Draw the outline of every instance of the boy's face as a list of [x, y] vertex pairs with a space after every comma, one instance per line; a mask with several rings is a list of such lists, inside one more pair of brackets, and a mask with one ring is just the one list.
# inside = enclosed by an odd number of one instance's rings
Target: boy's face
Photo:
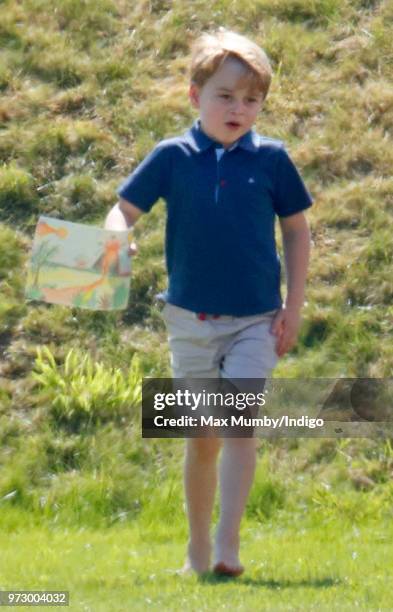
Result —
[[222, 65], [206, 82], [203, 86], [199, 87], [195, 84], [191, 84], [189, 94], [192, 105], [200, 110], [201, 127], [208, 136], [228, 147], [251, 129], [262, 106], [263, 96], [261, 92], [255, 92], [250, 89], [249, 74], [247, 67], [235, 58], [227, 58]]

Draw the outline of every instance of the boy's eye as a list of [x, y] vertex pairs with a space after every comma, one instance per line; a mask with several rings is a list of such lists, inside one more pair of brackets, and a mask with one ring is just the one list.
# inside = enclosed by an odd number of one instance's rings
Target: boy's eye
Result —
[[229, 99], [230, 97], [230, 95], [228, 94], [220, 94], [219, 98], [220, 97], [224, 99]]
[[257, 102], [257, 99], [255, 98], [249, 98], [246, 100], [250, 103], [254, 103]]

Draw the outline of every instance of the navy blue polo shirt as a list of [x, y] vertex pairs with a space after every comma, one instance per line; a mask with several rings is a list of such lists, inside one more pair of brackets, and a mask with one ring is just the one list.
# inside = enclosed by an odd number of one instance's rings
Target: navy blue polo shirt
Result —
[[251, 129], [228, 149], [223, 150], [222, 145], [204, 134], [198, 119], [191, 128], [182, 135], [161, 141], [122, 184], [117, 191], [118, 195], [147, 213], [159, 198], [163, 198], [167, 205], [165, 249], [169, 284], [165, 295], [168, 302], [195, 312], [240, 316], [252, 315], [266, 312], [281, 307], [280, 282], [280, 262], [275, 245], [275, 218], [289, 216], [310, 207], [312, 199], [281, 141], [261, 136]]

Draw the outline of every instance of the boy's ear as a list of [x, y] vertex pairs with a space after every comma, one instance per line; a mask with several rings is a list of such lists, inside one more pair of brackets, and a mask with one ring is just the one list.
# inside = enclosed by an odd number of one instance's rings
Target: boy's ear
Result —
[[195, 83], [191, 83], [189, 89], [189, 98], [191, 103], [193, 107], [198, 108], [199, 108], [199, 97], [200, 93], [199, 88]]

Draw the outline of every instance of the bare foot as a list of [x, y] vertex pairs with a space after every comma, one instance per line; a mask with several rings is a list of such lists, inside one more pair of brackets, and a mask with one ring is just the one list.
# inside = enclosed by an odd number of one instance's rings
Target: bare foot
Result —
[[238, 535], [230, 539], [226, 538], [223, 542], [219, 535], [216, 540], [215, 551], [215, 559], [213, 569], [214, 573], [220, 575], [234, 577], [238, 576], [244, 572], [244, 568], [240, 562], [239, 557], [239, 548], [240, 540]]
[[177, 575], [184, 576], [192, 575], [194, 572], [188, 560], [187, 559], [183, 567], [182, 568], [177, 570], [176, 573]]
[[186, 574], [194, 572], [198, 574], [202, 574], [209, 571], [211, 548], [210, 541], [201, 542], [201, 541], [194, 543], [189, 542], [187, 559], [181, 571], [182, 574]]
[[234, 566], [228, 566], [223, 562], [219, 562], [214, 565], [213, 571], [216, 575], [228, 577], [237, 577], [241, 575], [244, 571], [244, 567], [242, 565]]

